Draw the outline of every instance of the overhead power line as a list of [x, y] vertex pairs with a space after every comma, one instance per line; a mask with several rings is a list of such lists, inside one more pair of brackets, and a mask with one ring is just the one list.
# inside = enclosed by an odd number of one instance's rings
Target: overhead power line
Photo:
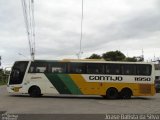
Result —
[[28, 40], [29, 47], [30, 53], [32, 60], [34, 60], [35, 56], [35, 27], [34, 12], [34, 0], [21, 0], [23, 11], [24, 20], [26, 29], [26, 32]]

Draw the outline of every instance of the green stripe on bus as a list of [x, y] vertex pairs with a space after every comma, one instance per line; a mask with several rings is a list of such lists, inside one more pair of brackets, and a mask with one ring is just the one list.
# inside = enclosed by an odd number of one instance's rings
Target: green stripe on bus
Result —
[[60, 74], [58, 75], [59, 77], [64, 83], [70, 91], [72, 94], [77, 94], [81, 95], [82, 93], [78, 87], [74, 82], [69, 75], [65, 74]]
[[44, 74], [46, 75], [46, 76], [57, 90], [60, 94], [72, 94], [64, 83], [61, 79], [57, 74], [49, 73]]

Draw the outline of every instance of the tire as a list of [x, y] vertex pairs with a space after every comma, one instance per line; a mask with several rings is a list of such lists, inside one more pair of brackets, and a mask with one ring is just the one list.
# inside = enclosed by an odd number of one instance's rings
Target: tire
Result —
[[106, 95], [101, 95], [105, 100], [107, 98]]
[[129, 89], [122, 89], [122, 91], [120, 93], [120, 98], [125, 99], [130, 99], [132, 95], [132, 91]]
[[106, 97], [109, 99], [117, 99], [118, 97], [118, 90], [115, 88], [109, 88], [106, 93]]
[[40, 97], [42, 95], [41, 92], [40, 88], [36, 86], [34, 86], [30, 88], [29, 91], [29, 95], [32, 97]]

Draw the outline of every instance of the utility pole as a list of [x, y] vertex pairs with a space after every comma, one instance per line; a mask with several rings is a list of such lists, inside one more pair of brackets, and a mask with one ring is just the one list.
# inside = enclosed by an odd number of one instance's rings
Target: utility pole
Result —
[[33, 60], [34, 62], [35, 57], [35, 53], [32, 47], [31, 56], [31, 60]]
[[80, 41], [80, 47], [79, 45], [80, 49], [79, 47], [79, 53], [77, 53], [78, 59], [81, 59], [82, 54], [83, 54], [82, 50], [82, 46], [83, 32], [83, 15], [84, 17], [83, 12], [83, 6], [84, 2], [85, 1], [81, 0], [81, 7], [82, 5], [81, 10], [82, 10], [81, 13], [81, 28]]
[[34, 0], [21, 0], [22, 4], [24, 19], [25, 26], [26, 28], [26, 32], [28, 39], [29, 47], [31, 58], [33, 61], [35, 57], [35, 27], [34, 12]]

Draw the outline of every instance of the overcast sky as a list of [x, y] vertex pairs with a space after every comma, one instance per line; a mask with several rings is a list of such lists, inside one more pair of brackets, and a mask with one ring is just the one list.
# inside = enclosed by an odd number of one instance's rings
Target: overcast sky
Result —
[[[140, 56], [142, 53], [142, 49], [144, 50], [144, 54], [145, 60], [153, 59], [155, 54], [155, 57], [160, 57], [160, 0], [84, 0], [84, 16], [83, 29], [82, 52], [83, 50], [82, 58], [87, 57], [94, 53], [101, 54], [108, 51], [120, 50], [127, 56], [131, 57], [136, 56]], [[36, 37], [36, 59], [56, 59], [73, 58], [77, 58], [76, 54], [79, 52], [81, 17], [81, 0], [34, 0], [35, 11]], [[10, 65], [16, 60], [20, 60], [30, 58], [29, 51], [29, 47], [26, 32], [21, 2], [21, 0], [0, 0], [0, 56], [2, 56], [2, 66]]]

